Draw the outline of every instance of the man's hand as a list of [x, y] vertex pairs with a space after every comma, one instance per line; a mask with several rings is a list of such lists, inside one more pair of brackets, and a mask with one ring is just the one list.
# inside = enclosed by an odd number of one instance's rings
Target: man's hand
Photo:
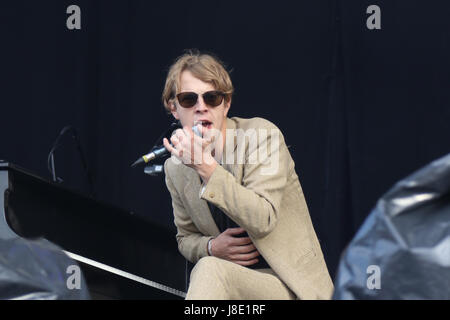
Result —
[[[176, 157], [184, 164], [196, 170], [204, 182], [207, 183], [214, 170], [218, 164], [211, 153], [211, 144], [215, 141], [214, 136], [202, 138], [194, 134], [192, 130], [189, 126], [186, 126], [182, 129], [177, 129], [170, 140], [174, 146], [170, 145], [168, 139], [164, 138], [163, 143], [165, 147], [172, 155]], [[196, 126], [203, 135], [204, 130], [201, 124]]]
[[251, 266], [259, 261], [256, 257], [260, 255], [256, 248], [249, 237], [241, 237], [243, 238], [232, 237], [235, 235], [241, 234], [246, 231], [242, 228], [229, 228], [222, 233], [217, 237], [211, 241], [211, 252], [213, 256], [221, 258], [243, 266]]

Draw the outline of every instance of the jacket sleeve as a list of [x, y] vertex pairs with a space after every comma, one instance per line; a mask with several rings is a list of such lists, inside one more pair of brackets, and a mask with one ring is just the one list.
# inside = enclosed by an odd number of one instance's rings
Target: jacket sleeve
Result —
[[197, 228], [186, 211], [184, 207], [177, 191], [172, 182], [167, 169], [167, 161], [171, 161], [169, 157], [164, 166], [165, 172], [165, 181], [172, 199], [172, 204], [175, 224], [177, 228], [177, 232], [176, 237], [180, 253], [188, 260], [193, 263], [196, 263], [201, 257], [208, 256], [207, 245], [209, 240], [213, 238], [212, 236], [204, 236]]
[[[283, 195], [285, 190], [291, 159], [280, 130], [273, 124], [269, 129], [267, 135], [259, 141], [255, 148], [249, 142], [246, 148], [243, 167], [244, 169], [242, 182], [236, 181], [235, 177], [221, 166], [217, 166], [207, 183], [201, 197], [217, 206], [233, 220], [255, 238], [263, 237], [272, 231], [276, 225]], [[252, 158], [258, 160], [252, 162]], [[266, 155], [263, 154], [266, 149]]]

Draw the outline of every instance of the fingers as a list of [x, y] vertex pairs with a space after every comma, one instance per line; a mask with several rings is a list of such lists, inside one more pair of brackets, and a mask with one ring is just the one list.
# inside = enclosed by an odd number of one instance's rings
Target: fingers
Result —
[[[183, 129], [179, 129], [175, 130], [173, 134], [170, 138], [170, 142], [171, 141], [174, 148], [170, 149], [165, 145], [168, 150], [173, 154], [179, 157], [182, 157], [184, 153], [183, 150], [185, 150], [189, 154], [194, 154], [196, 149], [195, 150], [195, 145], [200, 146], [201, 149], [196, 150], [202, 150], [209, 153], [212, 151], [208, 147], [211, 143], [215, 141], [215, 136], [205, 138], [201, 137], [204, 135], [206, 129], [199, 123], [196, 127], [199, 131], [202, 136], [199, 136], [195, 134], [190, 126], [184, 126]], [[172, 150], [177, 150], [178, 152], [176, 153]]]
[[174, 149], [172, 145], [171, 146], [167, 138], [164, 138], [163, 140], [163, 144], [166, 149], [171, 153], [172, 153]]
[[244, 261], [233, 261], [233, 262], [242, 266], [248, 266], [256, 264], [259, 260], [257, 259], [252, 259], [254, 260]]
[[[176, 150], [182, 151], [183, 149], [188, 151], [188, 152], [192, 154], [195, 149], [194, 145], [197, 138], [198, 139], [202, 140], [201, 138], [195, 135], [194, 134], [192, 130], [189, 126], [186, 126], [182, 128], [184, 129], [178, 129], [175, 131], [170, 139], [172, 143]], [[183, 152], [179, 153], [183, 155]]]
[[245, 246], [251, 244], [252, 244], [252, 242], [251, 238], [247, 237], [244, 237], [236, 238], [236, 236], [232, 242], [233, 245], [238, 246]]
[[230, 228], [226, 229], [223, 233], [216, 238], [213, 243], [213, 249], [214, 255], [238, 264], [244, 266], [249, 266], [254, 264], [258, 262], [260, 254], [255, 246], [252, 241], [250, 237], [245, 237], [237, 238], [233, 236], [246, 232], [244, 228], [239, 227], [237, 228]]
[[192, 140], [193, 135], [194, 137], [194, 132], [193, 132], [191, 127], [187, 126], [184, 126], [183, 129], [177, 129], [177, 131], [181, 131], [188, 139]]
[[218, 130], [214, 129], [210, 130], [200, 125], [202, 136], [201, 134], [202, 140], [202, 145], [204, 146], [213, 145], [217, 139], [218, 142], [219, 141], [221, 140], [222, 134], [223, 133]]
[[233, 254], [244, 254], [252, 252], [256, 250], [257, 250], [253, 243], [249, 243], [251, 244], [245, 245], [235, 246], [232, 251]]
[[229, 228], [224, 231], [224, 235], [225, 234], [232, 237], [233, 238], [229, 240], [230, 245], [237, 246], [244, 246], [250, 244], [252, 244], [252, 240], [248, 237], [233, 237], [239, 235], [246, 232], [244, 228], [239, 227], [237, 228]]
[[226, 233], [228, 235], [232, 236], [244, 233], [245, 231], [246, 230], [240, 227], [236, 228], [229, 228], [224, 231], [224, 233]]
[[179, 141], [171, 138], [171, 140], [174, 145], [174, 146], [170, 145], [169, 140], [168, 142], [167, 138], [164, 138], [163, 140], [163, 144], [164, 146], [171, 154], [177, 156], [175, 157], [179, 157], [181, 156], [180, 151], [179, 151], [175, 148], [175, 144], [176, 143]]
[[252, 260], [260, 256], [260, 253], [256, 250], [253, 251], [249, 253], [239, 254], [234, 254], [230, 256], [230, 259], [237, 261], [247, 261]]
[[175, 135], [171, 136], [170, 140], [175, 148], [178, 146], [176, 145], [179, 145], [181, 140], [184, 139], [181, 136], [179, 137]]
[[167, 149], [170, 153], [172, 149], [173, 149], [169, 142], [168, 143], [168, 139], [166, 138], [163, 139], [163, 144], [166, 149]]
[[251, 245], [239, 247], [235, 247], [232, 251], [234, 253], [229, 255], [228, 259], [233, 262], [244, 266], [252, 265], [258, 262], [260, 260], [256, 257], [260, 256], [260, 254], [256, 249], [256, 248], [252, 243]]
[[188, 132], [193, 134], [195, 140], [200, 139], [202, 147], [204, 148], [206, 147], [215, 141], [216, 137], [210, 134], [214, 131], [210, 130], [209, 131], [200, 123], [195, 126], [200, 135], [194, 134], [190, 127], [185, 127]]
[[183, 129], [177, 129], [174, 133], [180, 140], [181, 142], [183, 136], [192, 141], [193, 140], [198, 138], [202, 141], [202, 145], [209, 144], [215, 141], [216, 137], [213, 135], [209, 134], [207, 134], [212, 132], [213, 131], [209, 131], [204, 127], [200, 124], [198, 124], [195, 126], [200, 135], [194, 134], [194, 133], [191, 127], [189, 126], [184, 126]]
[[203, 124], [198, 124], [196, 127], [201, 134], [200, 136], [202, 139], [203, 144], [208, 144], [212, 143], [215, 139], [215, 137], [216, 136], [212, 135], [215, 131], [213, 130], [209, 130], [202, 125]]
[[[170, 146], [167, 139], [165, 138], [163, 139], [163, 143], [166, 148], [171, 154], [176, 156], [179, 158], [181, 158], [183, 154], [183, 149], [181, 143], [184, 139], [185, 135], [183, 131], [181, 129], [177, 129], [174, 133], [170, 138], [170, 142], [171, 141], [173, 146]], [[167, 144], [164, 142], [167, 141]]]
[[188, 135], [181, 129], [177, 129], [173, 134], [171, 137], [171, 141], [173, 139], [175, 139], [180, 142], [184, 140], [185, 137], [188, 138]]

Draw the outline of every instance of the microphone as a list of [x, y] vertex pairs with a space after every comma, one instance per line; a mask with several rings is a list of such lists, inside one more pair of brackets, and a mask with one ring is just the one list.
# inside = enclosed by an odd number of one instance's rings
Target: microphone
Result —
[[132, 164], [131, 167], [134, 167], [142, 163], [147, 163], [152, 160], [166, 155], [168, 154], [168, 150], [163, 146], [158, 148], [157, 148], [153, 151], [141, 157]]
[[[157, 147], [154, 149], [149, 153], [141, 157], [132, 164], [131, 167], [134, 167], [138, 165], [143, 163], [147, 163], [155, 159], [163, 157], [169, 154], [169, 151], [163, 146], [159, 146], [161, 147]], [[201, 133], [198, 129], [197, 126], [193, 126], [192, 129], [193, 131], [196, 135], [201, 137]]]

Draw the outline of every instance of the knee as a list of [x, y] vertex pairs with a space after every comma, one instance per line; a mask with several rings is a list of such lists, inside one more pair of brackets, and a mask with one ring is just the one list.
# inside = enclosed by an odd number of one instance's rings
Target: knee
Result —
[[207, 256], [200, 259], [195, 265], [192, 271], [192, 275], [196, 273], [203, 274], [208, 274], [219, 271], [219, 269], [221, 269], [222, 260], [216, 257], [211, 256]]
[[228, 287], [224, 276], [227, 272], [226, 267], [223, 266], [223, 262], [227, 261], [214, 257], [209, 256], [200, 259], [196, 264], [191, 272], [189, 288], [187, 294], [186, 299], [212, 299], [217, 300], [228, 299]]
[[195, 279], [198, 281], [213, 281], [222, 283], [224, 285], [230, 281], [233, 273], [232, 268], [233, 263], [216, 257], [211, 256], [207, 256], [202, 258], [197, 262], [192, 271], [190, 277], [191, 280]]

